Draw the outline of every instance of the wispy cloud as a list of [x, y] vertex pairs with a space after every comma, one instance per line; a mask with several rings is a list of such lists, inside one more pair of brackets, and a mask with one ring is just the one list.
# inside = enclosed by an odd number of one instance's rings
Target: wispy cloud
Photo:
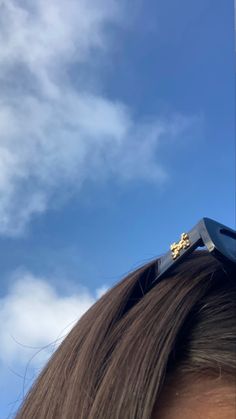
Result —
[[[108, 48], [109, 28], [120, 20], [122, 15], [121, 2], [113, 0], [36, 0], [32, 2], [25, 0], [3, 0], [0, 5], [0, 138], [0, 234], [11, 235], [21, 234], [34, 214], [45, 212], [50, 207], [53, 197], [64, 194], [68, 190], [77, 191], [86, 179], [96, 181], [112, 176], [125, 181], [136, 179], [145, 179], [162, 183], [168, 176], [158, 153], [160, 144], [176, 137], [193, 122], [183, 116], [171, 116], [166, 120], [156, 118], [148, 121], [138, 121], [133, 117], [132, 110], [123, 103], [106, 98], [90, 87], [74, 86], [71, 68], [76, 69], [76, 75], [80, 78], [81, 71], [92, 62], [97, 52]], [[94, 69], [93, 79], [98, 77]]]
[[0, 334], [0, 361], [3, 365], [7, 365], [11, 368], [15, 366], [20, 367], [30, 361], [30, 366], [42, 366], [62, 340], [68, 333], [85, 311], [99, 298], [108, 290], [105, 285], [96, 290], [93, 296], [85, 287], [80, 287], [78, 292], [65, 295], [60, 295], [54, 287], [49, 283], [48, 279], [37, 277], [28, 272], [15, 273], [9, 292], [0, 300], [0, 317], [1, 321]]

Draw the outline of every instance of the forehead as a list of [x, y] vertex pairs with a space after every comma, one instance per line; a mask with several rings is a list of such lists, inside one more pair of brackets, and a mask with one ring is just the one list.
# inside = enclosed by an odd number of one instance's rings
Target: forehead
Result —
[[158, 399], [154, 409], [152, 419], [226, 419], [235, 419], [236, 415], [236, 383], [228, 383], [219, 378], [217, 379], [202, 378], [198, 380], [191, 379], [181, 380], [175, 379], [165, 385], [161, 395]]

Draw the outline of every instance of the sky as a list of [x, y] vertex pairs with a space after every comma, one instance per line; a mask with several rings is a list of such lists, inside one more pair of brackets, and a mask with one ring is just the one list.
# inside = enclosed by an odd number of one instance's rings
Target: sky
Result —
[[205, 215], [235, 229], [235, 75], [233, 1], [209, 0], [182, 0], [175, 2], [168, 0], [60, 0], [34, 0], [0, 0], [0, 287], [0, 419], [12, 418], [29, 387], [47, 360], [79, 318], [103, 293], [136, 267], [168, 250], [170, 243], [177, 240], [183, 231], [188, 231]]

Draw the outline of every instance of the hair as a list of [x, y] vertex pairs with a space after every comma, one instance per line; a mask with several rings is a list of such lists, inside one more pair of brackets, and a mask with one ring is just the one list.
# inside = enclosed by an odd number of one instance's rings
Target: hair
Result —
[[178, 372], [186, 376], [190, 375], [214, 377], [224, 377], [232, 381], [236, 371], [236, 325], [235, 318], [236, 284], [233, 274], [226, 274], [221, 264], [206, 251], [196, 251], [176, 267], [170, 275], [161, 281], [146, 294], [134, 297], [140, 278], [152, 274], [157, 261], [150, 262], [127, 276], [100, 298], [80, 319], [53, 355], [30, 390], [17, 415], [16, 419], [50, 419], [54, 418], [73, 419], [135, 419], [151, 419], [154, 406], [158, 406], [158, 400], [168, 377], [172, 377]]

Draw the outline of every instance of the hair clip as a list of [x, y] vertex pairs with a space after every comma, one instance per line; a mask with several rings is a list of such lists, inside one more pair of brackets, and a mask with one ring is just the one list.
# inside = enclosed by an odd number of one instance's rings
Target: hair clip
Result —
[[214, 257], [220, 261], [225, 265], [225, 268], [234, 269], [236, 268], [236, 231], [209, 218], [203, 218], [187, 233], [182, 233], [179, 241], [172, 243], [168, 252], [158, 259], [156, 274], [152, 280], [149, 279], [148, 284], [145, 280], [145, 288], [146, 292], [154, 286], [171, 270], [177, 266], [188, 254], [193, 252], [197, 247], [205, 247], [210, 253]]

